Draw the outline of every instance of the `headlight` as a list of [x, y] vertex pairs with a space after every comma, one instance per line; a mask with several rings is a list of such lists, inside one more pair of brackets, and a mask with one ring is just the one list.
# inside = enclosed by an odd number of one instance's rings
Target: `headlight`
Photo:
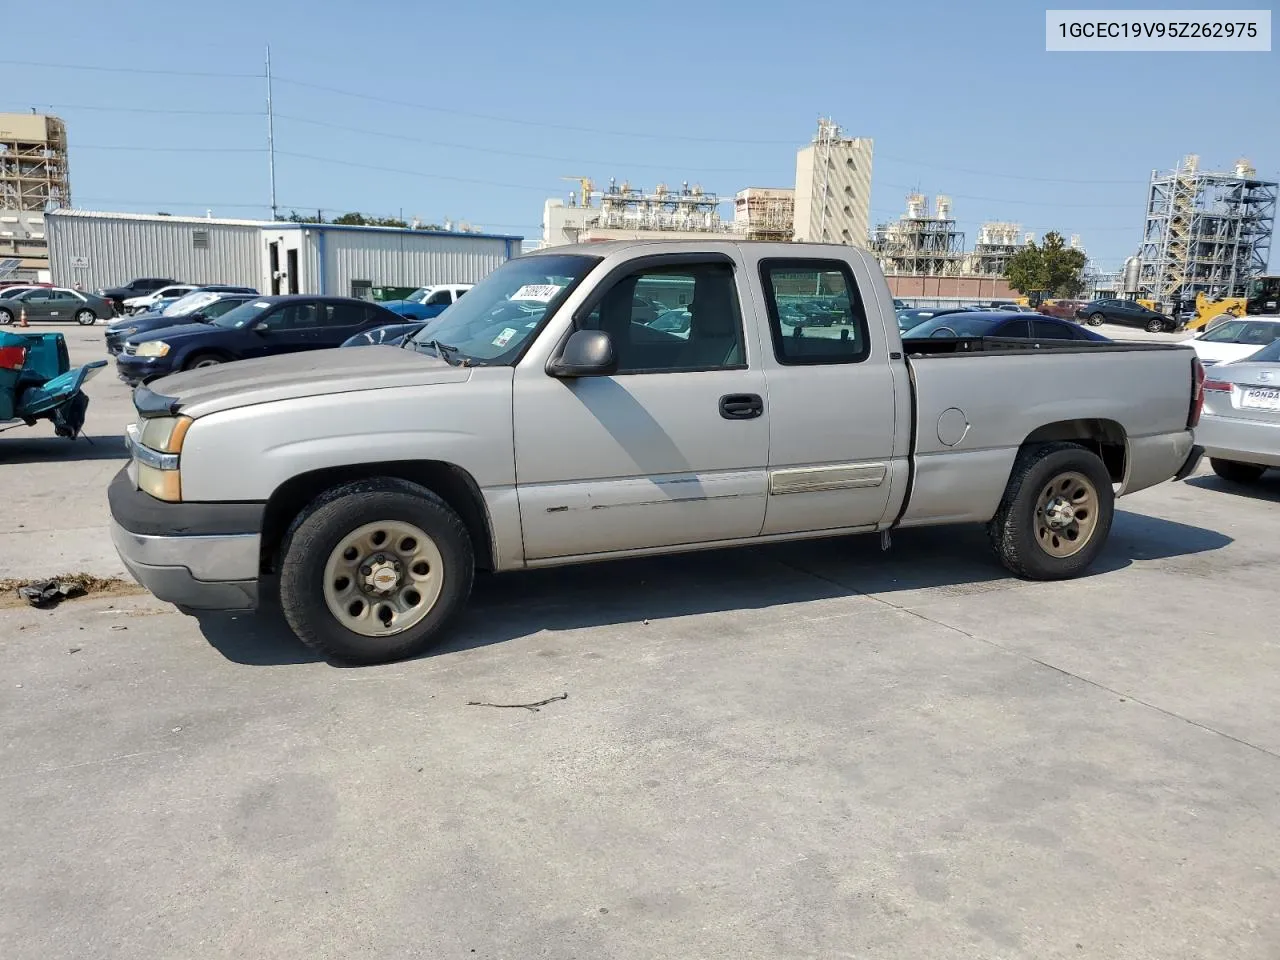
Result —
[[141, 431], [131, 427], [130, 433], [137, 438], [131, 443], [139, 489], [158, 499], [178, 503], [181, 499], [181, 481], [179, 468], [180, 454], [186, 434], [193, 421], [189, 416], [145, 419], [141, 424]]
[[110, 331], [114, 334], [122, 336], [127, 336], [137, 332], [137, 326], [120, 329], [117, 329]]
[[139, 442], [145, 447], [167, 454], [179, 454], [188, 430], [193, 421], [191, 417], [180, 416], [176, 417], [149, 418], [143, 421]]
[[149, 341], [138, 345], [136, 352], [136, 356], [149, 357], [163, 357], [167, 355], [170, 349], [170, 345], [162, 341]]

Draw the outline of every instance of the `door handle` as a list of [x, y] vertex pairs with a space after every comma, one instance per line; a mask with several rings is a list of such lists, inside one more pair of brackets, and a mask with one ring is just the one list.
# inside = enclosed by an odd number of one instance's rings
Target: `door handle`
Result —
[[720, 414], [724, 419], [736, 420], [751, 419], [761, 416], [764, 410], [763, 398], [756, 394], [730, 394], [721, 397], [719, 403]]

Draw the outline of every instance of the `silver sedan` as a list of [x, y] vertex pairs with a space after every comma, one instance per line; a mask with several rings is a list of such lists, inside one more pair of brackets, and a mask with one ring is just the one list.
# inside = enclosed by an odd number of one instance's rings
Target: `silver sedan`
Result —
[[1207, 372], [1204, 384], [1204, 406], [1200, 423], [1196, 430], [1196, 442], [1204, 447], [1215, 473], [1231, 482], [1246, 483], [1258, 480], [1268, 468], [1280, 468], [1280, 339], [1244, 359], [1213, 365]]

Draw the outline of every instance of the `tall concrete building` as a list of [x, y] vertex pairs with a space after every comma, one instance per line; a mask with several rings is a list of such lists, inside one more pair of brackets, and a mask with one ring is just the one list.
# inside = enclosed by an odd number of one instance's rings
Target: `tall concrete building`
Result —
[[824, 119], [819, 122], [819, 129], [812, 143], [797, 152], [794, 222], [794, 239], [800, 241], [844, 243], [867, 247], [869, 237], [873, 142], [868, 138], [846, 138], [835, 123]]
[[44, 214], [51, 210], [70, 205], [66, 126], [60, 118], [35, 114], [0, 114], [0, 279], [47, 280], [49, 266]]

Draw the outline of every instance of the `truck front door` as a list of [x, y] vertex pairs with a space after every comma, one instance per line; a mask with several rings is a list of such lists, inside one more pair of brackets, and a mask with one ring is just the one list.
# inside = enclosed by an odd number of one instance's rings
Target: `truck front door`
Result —
[[[770, 408], [769, 494], [763, 531], [765, 535], [876, 526], [886, 516], [891, 490], [905, 484], [909, 467], [909, 389], [899, 357], [903, 383], [896, 383], [882, 320], [878, 313], [868, 318], [866, 303], [875, 309], [875, 287], [865, 263], [860, 260], [767, 258], [755, 261], [767, 314], [768, 338], [764, 365]], [[824, 306], [821, 325], [791, 307], [796, 302], [817, 300]]]
[[[547, 375], [544, 356], [527, 357], [517, 369], [513, 391], [517, 487], [527, 561], [755, 537], [763, 523], [770, 416], [753, 324], [743, 324], [742, 305], [751, 305], [740, 266], [727, 256], [676, 254], [634, 260], [608, 277], [578, 311], [573, 322], [578, 329], [601, 329], [610, 334], [619, 363], [616, 375], [565, 380]], [[637, 299], [659, 303], [668, 309], [642, 324], [635, 315]], [[663, 315], [686, 312], [688, 326], [658, 323]]]

